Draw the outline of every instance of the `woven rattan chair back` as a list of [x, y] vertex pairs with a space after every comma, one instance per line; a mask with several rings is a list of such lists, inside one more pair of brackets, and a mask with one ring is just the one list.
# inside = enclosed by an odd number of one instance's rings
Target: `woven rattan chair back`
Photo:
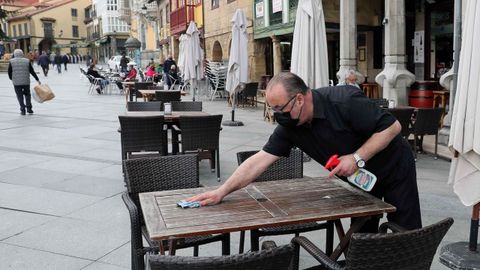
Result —
[[439, 127], [441, 117], [443, 112], [443, 108], [418, 108], [417, 112], [414, 125], [413, 124], [414, 133], [418, 135], [433, 135], [437, 134]]
[[[303, 152], [298, 149], [292, 149], [289, 157], [282, 157], [271, 165], [268, 169], [259, 176], [255, 181], [272, 181], [285, 179], [302, 178], [303, 176]], [[259, 151], [247, 151], [243, 152], [237, 152], [237, 158], [238, 166], [251, 156], [257, 153]]]
[[172, 106], [172, 110], [175, 111], [202, 111], [202, 102], [200, 101], [173, 101], [171, 102]]
[[185, 269], [194, 270], [287, 270], [294, 255], [294, 246], [291, 244], [269, 249], [265, 249], [261, 251], [242, 254], [238, 254], [229, 256], [205, 257], [169, 256], [154, 255], [148, 256], [148, 263], [151, 270], [181, 270]]
[[121, 135], [122, 158], [123, 160], [127, 159], [128, 153], [149, 151], [154, 152], [159, 152], [159, 154], [166, 154], [166, 131], [164, 128], [164, 116], [119, 116]]
[[388, 100], [383, 98], [378, 98], [380, 99], [371, 99], [374, 103], [383, 108], [387, 108], [388, 106]]
[[398, 120], [401, 125], [402, 128], [401, 133], [404, 138], [408, 138], [408, 137], [411, 132], [411, 126], [410, 128], [412, 117], [414, 110], [413, 108], [409, 109], [403, 109], [393, 108], [387, 110]]
[[157, 101], [160, 101], [164, 103], [169, 102], [176, 101], [180, 101], [181, 99], [181, 95], [180, 91], [169, 91], [163, 90], [165, 91], [156, 91], [155, 96]]
[[152, 85], [148, 87], [148, 90], [164, 90], [164, 88], [165, 87], [156, 85]]
[[127, 111], [161, 111], [162, 107], [162, 102], [156, 101], [151, 101], [149, 102], [127, 102]]
[[419, 229], [397, 233], [363, 234], [353, 234], [351, 238], [349, 248], [346, 257], [346, 269], [353, 270], [382, 270], [386, 269], [393, 270], [402, 270], [406, 269], [413, 270], [425, 270], [430, 269], [431, 264], [439, 244], [453, 223], [453, 218], [448, 218], [435, 224]]
[[181, 138], [182, 152], [188, 151], [205, 150], [215, 150], [219, 149], [219, 136], [221, 128], [221, 122], [223, 115], [210, 115], [208, 116], [180, 116], [179, 120], [179, 124], [181, 129]]

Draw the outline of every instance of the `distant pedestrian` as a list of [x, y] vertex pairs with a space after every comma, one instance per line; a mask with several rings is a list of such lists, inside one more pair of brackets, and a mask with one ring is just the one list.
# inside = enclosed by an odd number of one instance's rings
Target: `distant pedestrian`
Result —
[[67, 71], [67, 65], [69, 61], [69, 59], [67, 55], [64, 55], [62, 58], [64, 66], [64, 70]]
[[49, 58], [45, 52], [43, 52], [43, 53], [38, 59], [38, 65], [40, 65], [41, 66], [45, 77], [47, 77], [48, 74], [50, 61]]
[[125, 53], [123, 53], [121, 58], [120, 61], [119, 66], [120, 64], [120, 72], [126, 73], [127, 71], [127, 66], [129, 61], [126, 57]]
[[63, 61], [63, 59], [59, 52], [58, 51], [54, 58], [54, 62], [57, 67], [58, 73], [61, 74], [61, 68]]
[[22, 115], [25, 115], [27, 111], [29, 114], [33, 114], [31, 99], [30, 86], [30, 73], [35, 79], [39, 85], [41, 84], [39, 79], [34, 70], [31, 64], [29, 59], [25, 58], [22, 50], [17, 48], [14, 52], [14, 58], [10, 60], [8, 68], [8, 75], [13, 84], [20, 107], [20, 111]]
[[90, 65], [92, 61], [92, 57], [87, 53], [87, 55], [85, 57], [86, 65], [87, 67], [90, 66]]
[[55, 55], [54, 53], [50, 53], [49, 56], [50, 63], [52, 64], [52, 69], [55, 68], [55, 64], [54, 59], [55, 59]]

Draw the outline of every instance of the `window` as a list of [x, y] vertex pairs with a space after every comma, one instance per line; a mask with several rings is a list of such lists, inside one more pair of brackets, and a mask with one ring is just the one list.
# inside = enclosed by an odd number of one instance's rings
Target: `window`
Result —
[[72, 8], [71, 11], [71, 16], [73, 17], [77, 17], [77, 9]]
[[219, 7], [219, 0], [212, 0], [211, 5], [212, 5], [211, 9], [215, 9]]
[[170, 7], [167, 3], [166, 8], [166, 13], [167, 11], [166, 20], [167, 24], [170, 23], [170, 14], [171, 12]]
[[19, 36], [22, 36], [22, 28], [20, 24], [19, 23], [18, 28]]
[[12, 26], [13, 30], [13, 37], [16, 37], [17, 36], [16, 25], [14, 25]]
[[28, 27], [27, 23], [24, 23], [24, 31], [25, 35], [28, 35]]
[[79, 37], [79, 33], [78, 26], [72, 26], [72, 36], [75, 37]]

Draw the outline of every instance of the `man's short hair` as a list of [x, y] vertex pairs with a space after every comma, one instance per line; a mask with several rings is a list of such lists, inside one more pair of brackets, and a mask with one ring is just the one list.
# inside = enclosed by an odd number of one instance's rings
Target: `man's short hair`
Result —
[[297, 93], [306, 94], [309, 88], [307, 86], [303, 80], [297, 75], [293, 73], [289, 72], [280, 72], [271, 79], [267, 86], [267, 91], [277, 84], [281, 84], [290, 96], [296, 95]]

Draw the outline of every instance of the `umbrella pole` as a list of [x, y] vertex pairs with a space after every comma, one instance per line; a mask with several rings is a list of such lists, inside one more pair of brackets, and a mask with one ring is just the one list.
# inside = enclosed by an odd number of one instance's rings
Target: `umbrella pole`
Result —
[[477, 251], [478, 233], [479, 223], [480, 207], [480, 203], [477, 203], [473, 208], [472, 215], [470, 231], [469, 246], [470, 251], [474, 251], [473, 252]]
[[239, 121], [235, 121], [234, 118], [236, 102], [236, 94], [238, 94], [234, 92], [232, 100], [232, 107], [231, 116], [231, 120], [229, 120], [222, 122], [222, 125], [225, 126], [242, 126], [244, 125], [243, 122]]

